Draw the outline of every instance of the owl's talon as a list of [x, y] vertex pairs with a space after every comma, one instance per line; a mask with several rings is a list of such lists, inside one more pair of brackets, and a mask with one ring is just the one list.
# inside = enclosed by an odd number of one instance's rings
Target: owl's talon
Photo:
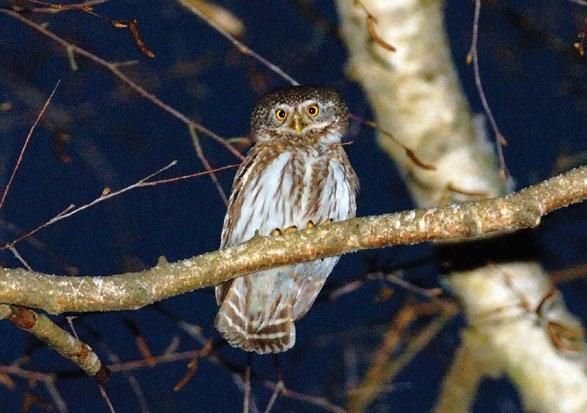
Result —
[[255, 231], [253, 237], [252, 236], [251, 240], [258, 240], [262, 238], [262, 235], [261, 237], [260, 233], [258, 229], [256, 230]]
[[270, 233], [270, 236], [274, 237], [282, 235], [282, 231], [278, 228], [273, 229]]
[[297, 231], [297, 226], [293, 225], [293, 226], [288, 227], [283, 230], [283, 234], [289, 234], [294, 232]]
[[306, 229], [310, 229], [315, 227], [316, 226], [312, 220], [308, 221], [306, 228]]
[[328, 219], [318, 224], [319, 225], [323, 226], [325, 225], [329, 225], [333, 223], [333, 219], [331, 218]]

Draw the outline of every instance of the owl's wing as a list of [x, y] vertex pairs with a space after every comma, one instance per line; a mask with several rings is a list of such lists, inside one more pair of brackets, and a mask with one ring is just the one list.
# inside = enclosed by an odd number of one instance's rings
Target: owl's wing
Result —
[[323, 286], [327, 277], [308, 276], [308, 277], [298, 281], [294, 284], [294, 296], [296, 298], [292, 300], [294, 304], [293, 309], [293, 314], [294, 320], [297, 320], [304, 316], [312, 306]]
[[313, 304], [322, 288], [327, 278], [338, 261], [339, 257], [331, 257], [314, 262], [297, 264], [294, 271], [302, 276], [293, 283], [293, 315], [295, 321], [304, 316]]
[[234, 282], [234, 279], [222, 283], [216, 286], [215, 290], [215, 294], [216, 300], [218, 305], [220, 305], [226, 296], [231, 287], [233, 282]]
[[[268, 210], [275, 201], [275, 195], [278, 188], [284, 183], [282, 178], [285, 166], [291, 158], [291, 154], [269, 151], [262, 145], [257, 144], [249, 153], [237, 172], [234, 180], [226, 216], [224, 222], [221, 240], [221, 248], [236, 245], [251, 239], [257, 230], [262, 235], [266, 235], [276, 228], [283, 228], [293, 224], [286, 221], [285, 216], [277, 214], [270, 214]], [[221, 304], [232, 284], [232, 280], [221, 284], [216, 287], [216, 303]]]
[[[224, 248], [236, 244], [235, 240], [231, 237], [236, 222], [240, 217], [235, 216], [239, 204], [242, 204], [242, 196], [243, 176], [251, 165], [254, 158], [254, 154], [252, 151], [238, 169], [233, 182], [228, 206], [223, 225], [220, 248]], [[218, 306], [220, 305], [226, 296], [234, 280], [234, 279], [217, 285], [215, 289], [215, 295]]]

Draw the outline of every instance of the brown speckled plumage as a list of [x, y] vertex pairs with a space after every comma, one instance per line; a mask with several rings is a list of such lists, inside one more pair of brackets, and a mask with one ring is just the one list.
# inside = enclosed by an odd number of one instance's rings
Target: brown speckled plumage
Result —
[[[305, 228], [310, 221], [316, 224], [330, 220], [343, 220], [355, 216], [358, 181], [340, 142], [347, 125], [347, 109], [340, 95], [333, 88], [293, 87], [272, 92], [259, 100], [251, 118], [251, 137], [256, 143], [236, 174], [222, 235], [221, 246], [225, 247], [243, 242], [253, 237], [256, 231], [263, 236], [269, 235], [273, 229], [290, 227]], [[220, 285], [216, 290], [217, 301], [220, 306], [215, 325], [229, 343], [245, 350], [261, 353], [273, 353], [287, 350], [295, 344], [295, 321], [307, 313], [339, 257], [333, 257], [318, 261], [279, 268], [248, 275]], [[287, 113], [285, 121], [279, 121], [274, 114], [281, 108]], [[318, 115], [310, 116], [308, 107], [316, 105], [319, 109]]]

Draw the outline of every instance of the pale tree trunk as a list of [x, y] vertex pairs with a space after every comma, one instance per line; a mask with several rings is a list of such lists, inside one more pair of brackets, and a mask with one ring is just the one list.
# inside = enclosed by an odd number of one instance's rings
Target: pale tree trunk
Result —
[[[415, 152], [418, 158], [437, 167], [435, 171], [425, 170], [407, 157], [404, 151], [384, 134], [378, 136], [380, 145], [394, 160], [401, 172], [416, 204], [421, 207], [496, 196], [509, 191], [508, 185], [500, 179], [493, 151], [484, 131], [472, 114], [462, 90], [453, 64], [443, 23], [443, 3], [439, 1], [417, 0], [337, 0], [343, 35], [349, 50], [348, 73], [362, 86], [375, 113], [378, 127], [392, 133]], [[552, 286], [543, 268], [537, 262], [517, 261], [490, 265], [448, 275], [448, 284], [460, 300], [471, 325], [462, 333], [462, 343], [443, 385], [442, 393], [435, 409], [439, 412], [468, 411], [472, 406], [480, 380], [488, 376], [506, 375], [517, 387], [526, 410], [541, 412], [587, 412], [587, 378], [582, 357], [576, 354], [570, 357], [554, 345], [543, 323], [538, 323], [530, 312], [515, 307], [520, 301], [508, 281], [527, 299], [530, 308], [534, 309]], [[576, 321], [559, 302], [555, 313], [548, 313], [548, 317], [580, 330]], [[353, 410], [361, 411], [370, 403], [375, 394], [353, 402]], [[380, 40], [367, 31], [371, 24]], [[397, 51], [389, 51], [382, 43], [391, 44]], [[367, 23], [367, 11], [374, 17]]]

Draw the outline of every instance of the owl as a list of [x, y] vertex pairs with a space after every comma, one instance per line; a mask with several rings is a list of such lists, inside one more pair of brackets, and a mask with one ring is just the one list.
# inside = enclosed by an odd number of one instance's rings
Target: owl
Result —
[[[340, 94], [334, 88], [324, 87], [295, 86], [270, 92], [259, 100], [251, 116], [250, 137], [254, 144], [235, 176], [221, 238], [221, 248], [245, 242], [256, 235], [266, 236], [347, 219], [355, 216], [358, 179], [340, 142], [347, 128], [348, 110]], [[284, 352], [295, 344], [295, 322], [309, 310], [339, 257], [330, 257], [321, 260], [276, 268], [247, 275], [224, 283], [216, 287], [216, 299], [219, 307], [214, 326], [232, 346], [261, 354]]]

